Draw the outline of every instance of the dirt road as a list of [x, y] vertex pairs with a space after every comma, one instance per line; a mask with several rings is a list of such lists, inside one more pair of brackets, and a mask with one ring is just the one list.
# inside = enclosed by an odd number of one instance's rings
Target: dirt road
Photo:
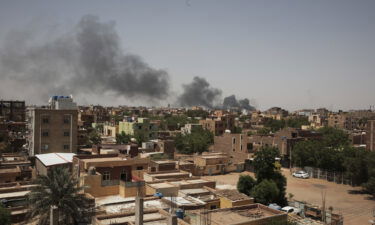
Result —
[[[283, 174], [287, 177], [287, 193], [291, 193], [294, 195], [294, 199], [301, 201], [305, 201], [315, 205], [322, 205], [322, 192], [326, 192], [326, 207], [332, 206], [335, 213], [341, 213], [344, 217], [344, 225], [367, 225], [369, 220], [373, 218], [373, 212], [375, 209], [375, 200], [371, 200], [370, 196], [365, 194], [360, 194], [360, 188], [355, 188], [347, 185], [343, 185], [318, 179], [300, 179], [292, 177], [289, 170], [283, 170]], [[246, 174], [254, 176], [254, 174], [249, 172], [244, 172], [242, 173], [232, 173], [224, 175], [210, 176], [205, 176], [204, 178], [217, 181], [218, 187], [229, 188], [235, 188], [240, 174]]]

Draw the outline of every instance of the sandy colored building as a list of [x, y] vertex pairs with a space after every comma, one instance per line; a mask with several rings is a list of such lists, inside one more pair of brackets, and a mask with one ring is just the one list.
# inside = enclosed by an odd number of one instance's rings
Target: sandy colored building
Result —
[[367, 122], [366, 139], [366, 146], [367, 150], [371, 151], [375, 151], [375, 120], [370, 120]]
[[29, 151], [29, 155], [33, 156], [39, 154], [58, 152], [63, 153], [76, 153], [77, 149], [78, 115], [78, 110], [74, 109], [55, 109], [37, 108], [33, 108], [28, 111], [29, 119], [28, 123], [29, 133], [27, 139]]
[[242, 134], [225, 133], [221, 136], [215, 136], [214, 139], [214, 144], [213, 148], [215, 152], [221, 152], [226, 154], [231, 157], [232, 161], [236, 163], [242, 162], [242, 163], [247, 159], [249, 158], [248, 139], [246, 135]]

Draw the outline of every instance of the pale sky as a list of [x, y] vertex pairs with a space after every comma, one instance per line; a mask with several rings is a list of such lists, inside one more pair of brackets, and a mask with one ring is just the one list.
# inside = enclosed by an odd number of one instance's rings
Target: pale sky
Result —
[[[223, 90], [223, 97], [233, 94], [241, 98], [248, 98], [263, 110], [277, 105], [289, 110], [324, 107], [333, 110], [363, 109], [375, 104], [375, 0], [272, 0], [238, 0], [216, 1], [194, 0], [146, 1], [142, 0], [132, 1], [119, 0], [35, 1], [0, 0], [0, 38], [13, 29], [23, 29], [31, 24], [40, 23], [41, 28], [45, 24], [59, 24], [63, 27], [73, 26], [85, 15], [90, 14], [99, 16], [101, 21], [114, 21], [124, 50], [138, 55], [153, 68], [166, 70], [171, 78], [171, 91], [178, 94], [182, 92], [181, 84], [190, 83], [194, 76], [204, 77], [214, 87]], [[49, 99], [34, 99], [30, 94], [20, 91], [21, 86], [9, 87], [4, 74], [0, 74], [0, 98], [24, 98], [30, 103], [45, 102]], [[77, 103], [101, 103], [108, 101], [107, 97], [86, 100], [82, 95]], [[137, 102], [116, 99], [112, 103], [137, 105]]]

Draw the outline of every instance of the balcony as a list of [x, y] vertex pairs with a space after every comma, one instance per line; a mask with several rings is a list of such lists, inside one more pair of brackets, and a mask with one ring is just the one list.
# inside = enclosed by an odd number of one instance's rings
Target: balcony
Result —
[[119, 185], [120, 181], [118, 180], [102, 180], [101, 182], [101, 186], [112, 186]]

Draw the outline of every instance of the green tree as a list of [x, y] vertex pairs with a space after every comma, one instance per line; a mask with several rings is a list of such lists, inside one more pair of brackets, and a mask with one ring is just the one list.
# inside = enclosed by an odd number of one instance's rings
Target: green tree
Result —
[[273, 147], [264, 147], [255, 153], [254, 163], [254, 167], [256, 175], [258, 182], [260, 182], [264, 179], [268, 179], [272, 178], [275, 172], [275, 160], [279, 155], [278, 149]]
[[186, 114], [187, 114], [188, 117], [193, 117], [191, 118], [198, 117], [205, 118], [210, 114], [207, 111], [203, 110], [188, 110]]
[[184, 135], [182, 134], [178, 134], [175, 139], [175, 141], [176, 149], [181, 153], [186, 154], [201, 153], [205, 151], [208, 151], [209, 146], [213, 144], [213, 135], [210, 131], [202, 129], [198, 129], [189, 134]]
[[304, 125], [308, 125], [311, 123], [308, 121], [308, 117], [304, 116], [299, 116], [297, 117], [293, 117], [286, 120], [286, 127], [299, 128], [303, 127], [301, 126]]
[[30, 211], [30, 218], [39, 218], [39, 224], [48, 224], [50, 208], [52, 206], [57, 206], [58, 208], [59, 220], [67, 224], [76, 224], [87, 218], [84, 214], [90, 210], [88, 202], [89, 200], [82, 194], [80, 194], [83, 188], [78, 187], [78, 181], [75, 176], [72, 175], [67, 168], [57, 167], [49, 170], [47, 176], [43, 175], [37, 177], [34, 183], [36, 186], [32, 187], [31, 191], [28, 195], [28, 199]]
[[231, 133], [237, 134], [241, 134], [242, 132], [242, 128], [240, 127], [235, 126], [231, 131]]
[[374, 177], [370, 177], [368, 181], [362, 185], [364, 190], [370, 194], [375, 198], [375, 179]]
[[268, 205], [270, 203], [276, 202], [277, 199], [279, 195], [279, 189], [278, 189], [276, 184], [274, 181], [266, 179], [265, 179], [262, 181], [253, 188], [251, 195], [255, 198], [256, 202], [266, 205]]
[[170, 130], [178, 130], [182, 127], [187, 123], [189, 122], [188, 117], [185, 115], [180, 115], [176, 116], [172, 116], [168, 117], [164, 120], [164, 126], [166, 126], [165, 129]]
[[345, 147], [343, 146], [348, 146], [350, 142], [348, 136], [348, 134], [343, 131], [343, 130], [331, 127], [323, 127], [318, 130], [318, 132], [322, 134], [323, 138], [322, 140], [325, 147], [326, 146], [335, 149]]
[[266, 127], [264, 127], [260, 129], [257, 131], [257, 134], [262, 135], [269, 135], [271, 131], [271, 129]]
[[251, 195], [251, 192], [253, 188], [256, 184], [256, 182], [254, 178], [248, 175], [241, 175], [237, 183], [237, 190], [240, 192], [245, 194], [249, 196]]
[[96, 145], [101, 144], [101, 136], [95, 128], [94, 130], [92, 130], [89, 134], [89, 140], [92, 145]]
[[260, 184], [264, 180], [272, 180], [276, 184], [278, 191], [278, 196], [273, 199], [275, 203], [282, 205], [286, 205], [287, 202], [286, 197], [286, 179], [279, 171], [276, 166], [275, 158], [279, 157], [279, 153], [277, 148], [271, 147], [264, 147], [255, 153], [254, 163], [254, 167], [257, 180], [257, 183]]
[[11, 215], [9, 210], [7, 209], [0, 203], [0, 224], [3, 225], [10, 225], [11, 223]]
[[120, 134], [116, 134], [116, 143], [119, 144], [126, 144], [130, 142], [131, 138], [131, 136], [124, 133], [126, 132], [122, 131]]

